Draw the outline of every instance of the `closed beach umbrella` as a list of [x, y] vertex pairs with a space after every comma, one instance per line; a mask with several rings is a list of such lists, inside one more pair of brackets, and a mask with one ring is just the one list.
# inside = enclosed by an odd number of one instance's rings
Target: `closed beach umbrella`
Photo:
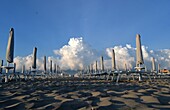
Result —
[[152, 58], [152, 71], [155, 71], [156, 69], [155, 60], [153, 56]]
[[2, 68], [1, 68], [3, 65], [3, 60], [1, 60], [0, 63], [0, 73], [2, 73]]
[[33, 51], [33, 57], [32, 68], [35, 69], [36, 69], [36, 61], [37, 55], [36, 57], [37, 52], [37, 48], [35, 47]]
[[46, 71], [46, 56], [44, 56], [44, 71]]
[[88, 72], [91, 73], [91, 69], [89, 64], [88, 67]]
[[61, 66], [57, 65], [57, 73], [60, 73], [60, 67]]
[[56, 64], [54, 64], [54, 73], [56, 73]]
[[160, 64], [158, 64], [158, 72], [159, 74], [161, 67], [160, 69]]
[[14, 66], [13, 73], [15, 73], [16, 67], [16, 63], [14, 63]]
[[8, 42], [6, 53], [6, 58], [7, 62], [12, 63], [13, 62], [14, 52], [14, 30], [15, 29], [11, 28], [9, 33], [9, 37]]
[[95, 67], [95, 71], [97, 74], [98, 69], [97, 65], [97, 61], [96, 60]]
[[116, 66], [115, 57], [115, 53], [113, 48], [112, 51], [112, 71], [116, 70]]
[[50, 71], [52, 74], [52, 60], [50, 60]]
[[91, 73], [93, 73], [93, 64], [90, 65]]
[[3, 60], [0, 60], [0, 66], [3, 66]]
[[141, 47], [141, 43], [140, 36], [138, 33], [136, 36], [136, 64], [137, 66], [141, 64], [144, 64], [142, 51]]
[[101, 64], [101, 71], [104, 71], [104, 64], [103, 57], [102, 55], [100, 60]]

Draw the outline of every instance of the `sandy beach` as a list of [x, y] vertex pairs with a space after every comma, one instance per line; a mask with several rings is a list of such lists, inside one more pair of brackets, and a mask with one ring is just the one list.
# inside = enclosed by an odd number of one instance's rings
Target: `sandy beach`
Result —
[[134, 81], [128, 82], [120, 82], [118, 85], [114, 82], [102, 80], [94, 80], [74, 78], [61, 78], [59, 79], [54, 79], [42, 80], [30, 81], [32, 80], [26, 81], [16, 82], [14, 81], [7, 83], [0, 84], [0, 110], [7, 110], [9, 109], [14, 110], [26, 110], [30, 109], [35, 110], [39, 109], [52, 110], [58, 109], [59, 110], [77, 110], [75, 109], [84, 110], [112, 110], [116, 109], [125, 110], [155, 110], [159, 109], [166, 110], [170, 109], [170, 79], [159, 79], [152, 82], [147, 81], [141, 82]]

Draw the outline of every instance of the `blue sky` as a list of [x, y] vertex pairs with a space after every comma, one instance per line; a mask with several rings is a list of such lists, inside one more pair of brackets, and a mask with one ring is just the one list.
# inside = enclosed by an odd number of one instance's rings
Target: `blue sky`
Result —
[[170, 22], [170, 0], [0, 0], [0, 58], [5, 59], [6, 48], [9, 32], [10, 27], [13, 27], [15, 32], [15, 56], [25, 56], [31, 54], [34, 46], [38, 47], [38, 56], [40, 57], [45, 55], [49, 56], [54, 55], [53, 50], [60, 48], [68, 42], [71, 37], [83, 37], [85, 41], [89, 43], [94, 49], [103, 50], [108, 47], [112, 47], [116, 45], [121, 45], [132, 44], [135, 48], [135, 37], [137, 33], [141, 34], [142, 40], [142, 44], [147, 46], [151, 49], [169, 49], [169, 44], [170, 36], [169, 38]]

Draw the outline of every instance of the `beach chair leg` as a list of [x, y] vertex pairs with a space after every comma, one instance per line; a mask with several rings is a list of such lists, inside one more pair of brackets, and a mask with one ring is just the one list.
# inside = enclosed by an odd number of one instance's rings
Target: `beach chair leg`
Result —
[[47, 79], [50, 79], [50, 74], [48, 74]]
[[45, 77], [48, 79], [48, 75], [47, 73]]
[[8, 74], [9, 70], [7, 68], [6, 70], [5, 81], [6, 82], [8, 82]]
[[107, 75], [107, 80], [109, 80], [109, 75]]
[[14, 75], [14, 80], [17, 81], [18, 79], [16, 72]]
[[111, 77], [111, 80], [114, 81], [115, 76], [114, 73]]
[[5, 82], [8, 82], [8, 74], [6, 72], [5, 78]]
[[20, 82], [21, 80], [21, 78], [19, 74], [17, 74], [17, 75], [19, 79]]
[[116, 83], [118, 83], [120, 76], [120, 74], [118, 74], [117, 78]]
[[2, 83], [2, 76], [4, 76], [0, 74], [0, 83]]
[[34, 80], [34, 75], [32, 73], [32, 80]]
[[50, 74], [48, 74], [48, 79], [50, 79]]
[[24, 74], [24, 79], [27, 80], [27, 76], [28, 75]]
[[11, 81], [13, 79], [15, 79], [15, 75], [14, 73], [11, 77]]
[[148, 73], [148, 77], [151, 82], [152, 82], [152, 80], [149, 74]]
[[111, 76], [111, 81], [113, 81], [114, 77], [115, 76]]
[[129, 73], [128, 75], [127, 73], [127, 79], [129, 82], [130, 77]]
[[117, 77], [114, 73], [113, 78], [113, 80], [116, 81]]
[[29, 80], [29, 74], [27, 74], [26, 77], [27, 80]]
[[25, 73], [25, 78], [23, 79], [27, 80], [27, 75]]
[[11, 79], [10, 74], [8, 74], [8, 81], [12, 80]]
[[134, 74], [133, 76], [132, 74], [133, 82], [135, 79]]
[[155, 72], [155, 79], [159, 77], [158, 76]]

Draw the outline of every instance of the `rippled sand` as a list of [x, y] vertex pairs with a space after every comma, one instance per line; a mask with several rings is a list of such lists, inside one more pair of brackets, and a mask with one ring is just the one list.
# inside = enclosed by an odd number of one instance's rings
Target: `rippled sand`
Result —
[[22, 110], [27, 109], [42, 109], [51, 110], [55, 109], [64, 110], [77, 110], [75, 109], [84, 110], [96, 110], [94, 109], [105, 110], [121, 109], [128, 110], [154, 110], [161, 109], [166, 110], [170, 109], [170, 79], [161, 79], [151, 82], [120, 82], [118, 85], [110, 81], [98, 80], [80, 79], [74, 78], [68, 79], [55, 79], [31, 81], [32, 80], [17, 82], [13, 81], [5, 84], [0, 84], [0, 109]]

